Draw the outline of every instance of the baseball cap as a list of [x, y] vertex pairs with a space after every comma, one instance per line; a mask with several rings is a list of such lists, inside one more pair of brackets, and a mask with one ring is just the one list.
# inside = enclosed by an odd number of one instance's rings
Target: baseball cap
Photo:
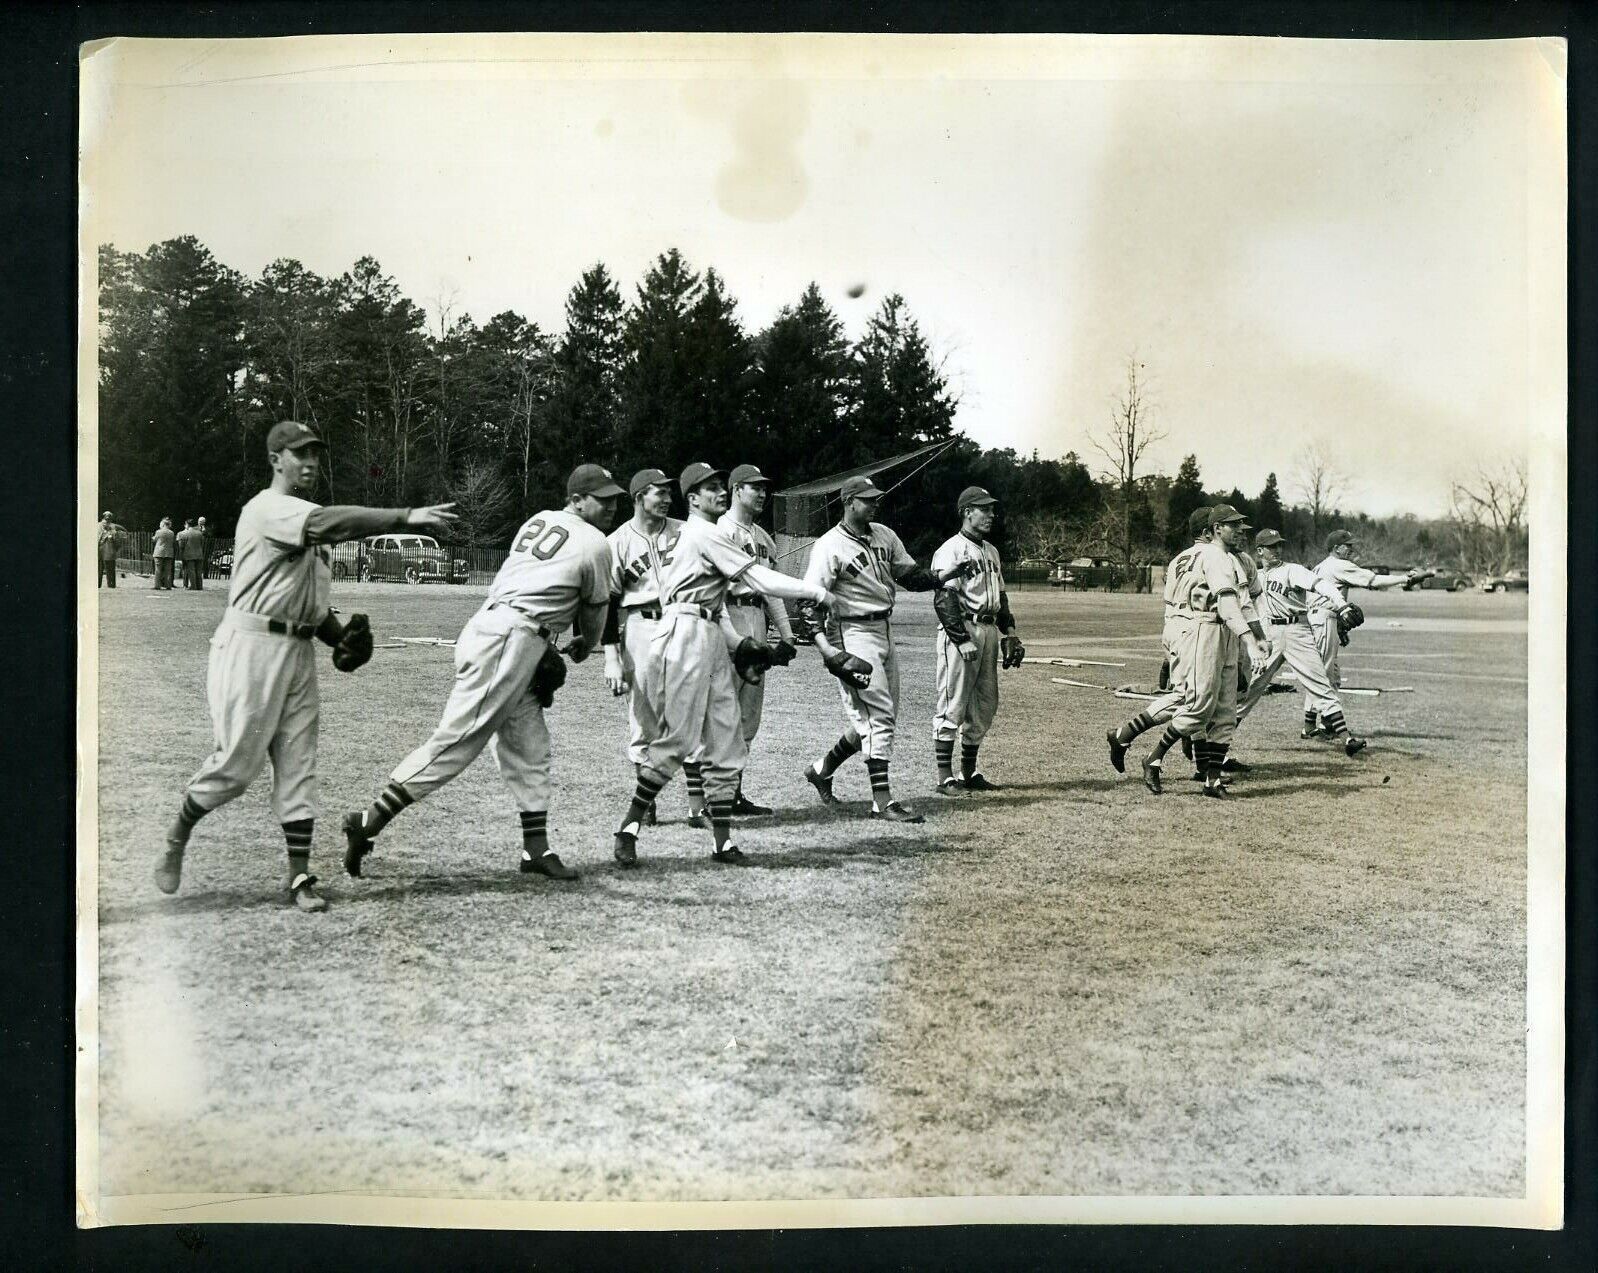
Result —
[[1188, 520], [1188, 530], [1195, 537], [1207, 530], [1212, 523], [1211, 513], [1212, 509], [1208, 506], [1201, 506], [1190, 513]]
[[632, 478], [629, 484], [629, 495], [635, 498], [650, 487], [657, 485], [670, 485], [670, 480], [662, 470], [652, 468], [638, 471]]
[[282, 421], [272, 426], [267, 436], [266, 447], [268, 454], [275, 454], [284, 449], [297, 449], [309, 445], [322, 445], [322, 439], [314, 429], [302, 422], [294, 421]]
[[999, 501], [983, 488], [974, 486], [963, 489], [957, 500], [957, 511], [962, 512], [968, 508], [976, 506], [996, 505]]
[[109, 519], [113, 517], [113, 511], [107, 510], [102, 513], [102, 519]]
[[750, 464], [742, 464], [733, 469], [729, 481], [729, 487], [735, 487], [741, 484], [754, 483], [770, 485], [770, 479], [762, 473], [758, 466]]
[[1330, 533], [1326, 540], [1326, 547], [1328, 551], [1343, 545], [1350, 545], [1357, 542], [1355, 536], [1347, 530], [1339, 529]]
[[580, 464], [570, 475], [567, 485], [567, 495], [586, 495], [605, 498], [622, 494], [622, 489], [615, 481], [610, 471], [599, 464]]
[[847, 500], [855, 498], [872, 499], [881, 498], [885, 493], [876, 487], [868, 477], [857, 477], [848, 478], [840, 488], [840, 499]]
[[1272, 547], [1281, 545], [1285, 542], [1281, 534], [1272, 529], [1266, 529], [1259, 532], [1254, 541], [1256, 547]]
[[1215, 506], [1209, 510], [1209, 524], [1213, 525], [1218, 523], [1243, 522], [1247, 519], [1231, 505], [1223, 503]]
[[725, 476], [726, 472], [703, 462], [697, 462], [689, 465], [683, 470], [679, 480], [680, 489], [685, 497], [696, 487], [714, 477]]

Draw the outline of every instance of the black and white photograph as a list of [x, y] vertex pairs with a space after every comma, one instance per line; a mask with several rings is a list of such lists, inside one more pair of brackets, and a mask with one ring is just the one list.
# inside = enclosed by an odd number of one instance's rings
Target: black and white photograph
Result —
[[80, 50], [77, 1208], [80, 1226], [271, 1221], [531, 1229], [674, 1229], [1001, 1223], [1366, 1223], [1559, 1228], [1564, 1167], [1566, 400], [1566, 45], [1559, 39], [1382, 42], [1237, 36], [534, 34], [100, 40]]

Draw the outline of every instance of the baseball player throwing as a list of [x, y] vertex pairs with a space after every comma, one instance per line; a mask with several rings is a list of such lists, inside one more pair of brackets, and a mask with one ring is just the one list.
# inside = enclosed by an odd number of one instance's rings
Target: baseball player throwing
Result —
[[550, 741], [544, 713], [566, 676], [555, 638], [576, 624], [577, 632], [565, 651], [578, 663], [600, 642], [611, 593], [612, 556], [603, 532], [614, 517], [615, 497], [623, 493], [606, 468], [584, 463], [570, 474], [566, 508], [540, 512], [521, 526], [481, 608], [469, 619], [455, 646], [455, 680], [438, 725], [431, 736], [397, 765], [370, 808], [344, 816], [345, 870], [357, 878], [378, 834], [398, 813], [460, 775], [488, 745], [519, 810], [522, 838], [521, 871], [568, 882], [578, 877], [549, 846], [547, 822], [550, 797]]
[[245, 504], [238, 519], [227, 609], [210, 643], [207, 686], [215, 749], [189, 783], [153, 875], [157, 887], [168, 895], [179, 890], [184, 854], [196, 822], [207, 813], [244, 793], [271, 757], [273, 772], [272, 805], [287, 842], [289, 896], [300, 911], [326, 910], [308, 867], [317, 807], [316, 757], [319, 704], [312, 636], [334, 647], [335, 666], [351, 672], [369, 660], [374, 643], [364, 615], [352, 615], [346, 628], [329, 610], [331, 570], [328, 544], [413, 527], [445, 534], [456, 519], [450, 504], [414, 509], [379, 509], [351, 506], [318, 506], [307, 498], [315, 489], [322, 458], [322, 440], [308, 425], [293, 421], [274, 424], [266, 441], [273, 482]]
[[[986, 537], [992, 532], [996, 499], [986, 490], [974, 486], [963, 490], [956, 503], [961, 529], [937, 549], [929, 566], [934, 575], [955, 574], [934, 593], [934, 606], [940, 625], [936, 638], [937, 709], [933, 725], [938, 791], [949, 796], [995, 789], [977, 767], [979, 749], [994, 721], [999, 701], [999, 667], [1018, 667], [1025, 655], [1005, 591], [998, 550]], [[957, 779], [953, 771], [953, 753], [957, 739], [961, 748], [961, 773]]]
[[737, 688], [740, 673], [732, 653], [760, 655], [750, 666], [755, 674], [782, 658], [771, 647], [738, 635], [724, 611], [727, 592], [734, 580], [773, 596], [831, 606], [832, 594], [824, 587], [796, 580], [757, 563], [715, 524], [728, 508], [726, 473], [701, 462], [689, 465], [678, 480], [691, 514], [680, 535], [672, 563], [663, 568], [661, 588], [662, 617], [650, 643], [643, 674], [661, 731], [647, 743], [631, 801], [614, 838], [613, 855], [624, 868], [637, 865], [636, 840], [649, 808], [661, 790], [687, 758], [699, 756], [713, 834], [713, 861], [746, 866], [748, 857], [731, 841], [730, 824], [738, 777], [747, 759]]
[[[1309, 620], [1316, 644], [1325, 663], [1327, 678], [1334, 687], [1341, 687], [1340, 648], [1347, 643], [1347, 632], [1363, 622], [1363, 612], [1348, 603], [1348, 588], [1386, 589], [1423, 577], [1432, 572], [1414, 571], [1404, 574], [1378, 574], [1355, 563], [1357, 540], [1348, 530], [1338, 529], [1328, 535], [1326, 545], [1328, 556], [1314, 568], [1315, 575], [1331, 584], [1339, 600], [1333, 604], [1318, 593], [1310, 599]], [[1317, 723], [1317, 712], [1312, 695], [1305, 693], [1303, 737], [1328, 737], [1325, 722]]]
[[867, 477], [848, 478], [840, 490], [843, 520], [820, 537], [812, 547], [806, 578], [811, 585], [837, 595], [825, 635], [834, 647], [869, 664], [869, 684], [862, 688], [840, 676], [840, 689], [848, 724], [833, 747], [804, 772], [825, 804], [837, 804], [831, 788], [834, 772], [847, 758], [863, 750], [872, 790], [872, 816], [896, 822], [920, 823], [925, 819], [893, 799], [889, 776], [899, 697], [899, 667], [892, 639], [891, 618], [898, 585], [917, 591], [929, 591], [969, 572], [969, 563], [962, 563], [943, 576], [919, 567], [892, 529], [873, 520], [883, 494]]

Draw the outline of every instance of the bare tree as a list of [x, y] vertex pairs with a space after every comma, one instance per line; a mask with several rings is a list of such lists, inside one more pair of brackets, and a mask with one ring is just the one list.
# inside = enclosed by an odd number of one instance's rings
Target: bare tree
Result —
[[490, 462], [474, 457], [463, 462], [458, 473], [447, 487], [449, 499], [457, 504], [461, 542], [470, 550], [493, 545], [512, 499], [512, 489]]
[[1449, 521], [1464, 569], [1498, 575], [1524, 562], [1528, 544], [1526, 516], [1528, 494], [1527, 467], [1524, 458], [1515, 457], [1479, 464], [1472, 476], [1451, 483], [1451, 511]]
[[1167, 435], [1152, 424], [1152, 408], [1144, 375], [1145, 366], [1134, 354], [1127, 359], [1125, 385], [1111, 411], [1109, 424], [1103, 432], [1089, 435], [1089, 442], [1108, 462], [1106, 476], [1115, 486], [1116, 544], [1129, 577], [1134, 569], [1135, 538], [1133, 520], [1138, 473], [1145, 451]]
[[1347, 495], [1348, 480], [1332, 459], [1326, 445], [1318, 441], [1304, 445], [1296, 455], [1290, 481], [1300, 500], [1310, 513], [1312, 537], [1318, 540], [1324, 525], [1336, 512], [1339, 500]]

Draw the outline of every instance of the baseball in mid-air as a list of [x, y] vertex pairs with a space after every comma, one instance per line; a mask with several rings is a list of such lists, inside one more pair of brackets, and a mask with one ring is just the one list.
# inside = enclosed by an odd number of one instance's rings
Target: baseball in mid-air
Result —
[[849, 287], [846, 292], [847, 296], [853, 299], [858, 299], [863, 295], [866, 289], [866, 285], [862, 282], [857, 282]]

